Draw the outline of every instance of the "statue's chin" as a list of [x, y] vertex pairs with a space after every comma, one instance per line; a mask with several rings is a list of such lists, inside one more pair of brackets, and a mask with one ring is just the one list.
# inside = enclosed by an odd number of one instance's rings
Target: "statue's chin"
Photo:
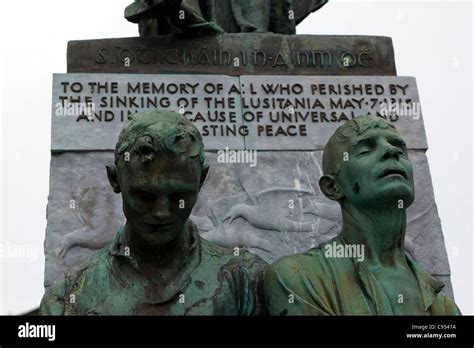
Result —
[[154, 232], [149, 232], [142, 234], [142, 238], [144, 242], [151, 246], [162, 246], [167, 244], [174, 240], [177, 234], [177, 232], [171, 231], [158, 231]]
[[395, 209], [405, 209], [409, 207], [413, 203], [414, 197], [412, 191], [407, 188], [403, 188], [405, 189], [388, 190], [380, 194], [373, 198], [377, 199], [372, 200], [373, 205], [380, 207], [384, 206], [388, 208], [392, 207]]
[[354, 197], [354, 201], [352, 201], [352, 205], [363, 209], [371, 209], [378, 210], [382, 208], [405, 209], [409, 207], [413, 203], [414, 199], [413, 191], [407, 186], [400, 187], [385, 187], [382, 189], [371, 193], [365, 192], [364, 196]]

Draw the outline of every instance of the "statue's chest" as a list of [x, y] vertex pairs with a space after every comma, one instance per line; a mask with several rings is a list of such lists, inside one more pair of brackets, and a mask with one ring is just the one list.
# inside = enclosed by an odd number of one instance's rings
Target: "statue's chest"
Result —
[[[197, 279], [191, 277], [182, 288], [173, 288], [172, 283], [164, 287], [158, 287], [150, 284], [146, 285], [138, 281], [134, 281], [126, 286], [122, 284], [114, 284], [108, 288], [112, 290], [111, 296], [103, 296], [101, 303], [101, 312], [109, 314], [148, 315], [154, 315], [163, 316], [170, 315], [174, 316], [189, 315], [205, 316], [210, 315], [236, 315], [238, 311], [238, 307], [235, 299], [236, 295], [229, 285], [225, 282], [221, 284], [216, 279], [211, 280], [202, 276]], [[201, 272], [198, 269], [195, 273], [199, 276]]]
[[419, 288], [418, 282], [415, 277], [411, 272], [386, 272], [383, 274], [378, 274], [376, 277], [379, 284], [391, 305], [394, 314], [403, 315], [423, 315], [425, 314], [422, 294]]

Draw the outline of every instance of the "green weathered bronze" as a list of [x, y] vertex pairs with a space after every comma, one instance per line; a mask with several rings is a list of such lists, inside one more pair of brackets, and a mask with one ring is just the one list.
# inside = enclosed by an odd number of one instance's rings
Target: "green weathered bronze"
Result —
[[405, 253], [404, 244], [406, 225], [406, 210], [414, 200], [413, 168], [409, 159], [405, 142], [390, 123], [380, 118], [363, 116], [354, 119], [338, 128], [325, 147], [323, 158], [323, 175], [320, 181], [320, 188], [326, 197], [339, 203], [342, 211], [342, 231], [336, 238], [304, 253], [288, 256], [276, 261], [267, 271], [264, 283], [268, 311], [272, 315], [461, 315], [455, 303], [441, 292], [443, 285], [424, 271]]
[[259, 257], [244, 251], [226, 249], [201, 239], [195, 226], [189, 218], [208, 171], [205, 161], [204, 148], [201, 136], [193, 124], [177, 113], [159, 110], [153, 110], [137, 114], [126, 124], [119, 137], [115, 153], [115, 166], [107, 166], [107, 174], [114, 192], [121, 193], [126, 224], [119, 230], [115, 241], [97, 253], [74, 273], [67, 275], [46, 291], [40, 307], [41, 314], [64, 315], [257, 315], [263, 311], [261, 284], [266, 264]]
[[296, 25], [310, 14], [323, 6], [328, 0], [184, 0], [136, 0], [125, 9], [125, 18], [131, 22], [139, 24], [140, 36], [148, 36], [165, 35], [175, 33], [182, 33], [194, 36], [207, 34], [254, 32], [269, 32], [281, 34], [294, 34]]

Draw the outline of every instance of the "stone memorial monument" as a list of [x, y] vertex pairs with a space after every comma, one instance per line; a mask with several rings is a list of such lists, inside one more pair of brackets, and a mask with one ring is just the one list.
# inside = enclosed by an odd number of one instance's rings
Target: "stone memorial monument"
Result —
[[267, 7], [248, 7], [249, 1], [239, 0], [209, 1], [136, 1], [125, 10], [126, 19], [139, 25], [140, 37], [75, 41], [69, 42], [67, 53], [67, 74], [54, 74], [53, 83], [50, 189], [45, 244], [45, 289], [75, 269], [99, 250], [112, 242], [123, 223], [122, 202], [110, 187], [104, 166], [114, 164], [114, 150], [117, 138], [130, 115], [152, 109], [164, 109], [180, 113], [195, 125], [202, 135], [209, 172], [191, 216], [202, 238], [221, 246], [254, 253], [270, 263], [284, 256], [302, 252], [332, 239], [340, 230], [342, 221], [339, 205], [326, 199], [318, 185], [322, 170], [323, 149], [330, 137], [339, 126], [360, 115], [379, 117], [392, 123], [406, 142], [414, 173], [415, 200], [407, 210], [406, 250], [429, 274], [446, 284], [444, 290], [451, 298], [450, 270], [433, 192], [426, 152], [428, 147], [415, 77], [397, 76], [392, 41], [389, 37], [371, 36], [295, 35], [295, 26], [310, 13], [324, 5], [325, 1], [266, 1]]

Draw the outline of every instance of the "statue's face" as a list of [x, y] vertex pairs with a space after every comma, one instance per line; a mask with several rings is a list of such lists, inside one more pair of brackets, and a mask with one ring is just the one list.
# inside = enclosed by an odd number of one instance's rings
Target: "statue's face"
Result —
[[176, 238], [178, 234], [182, 232], [184, 226], [190, 215], [198, 196], [202, 170], [197, 160], [190, 159], [185, 156], [170, 158], [165, 154], [155, 157], [145, 168], [137, 159], [133, 159], [122, 167], [119, 178], [122, 195], [124, 213], [132, 232], [142, 241], [151, 245], [164, 245]]
[[413, 169], [409, 160], [405, 142], [394, 129], [386, 129], [372, 128], [361, 135], [351, 139], [348, 149], [348, 161], [342, 161], [340, 173], [336, 179], [346, 199], [355, 206], [368, 207], [392, 206], [406, 208], [414, 201], [414, 194]]

